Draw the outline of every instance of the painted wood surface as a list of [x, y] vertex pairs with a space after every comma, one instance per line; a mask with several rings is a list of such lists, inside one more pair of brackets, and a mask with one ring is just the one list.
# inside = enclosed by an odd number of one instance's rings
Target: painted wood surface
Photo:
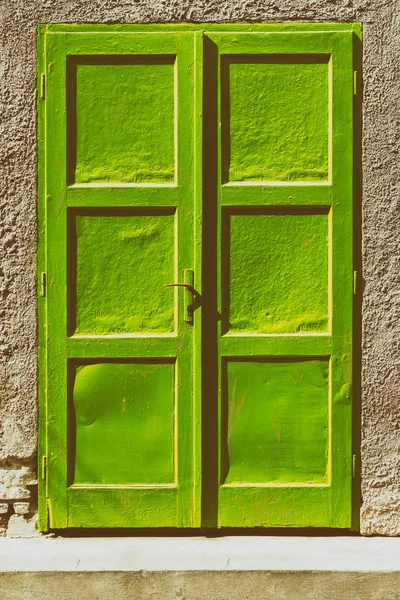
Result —
[[[46, 35], [46, 116], [47, 279], [48, 323], [47, 352], [49, 367], [47, 394], [47, 451], [49, 525], [54, 528], [93, 526], [187, 527], [196, 525], [194, 503], [194, 457], [192, 425], [194, 417], [193, 327], [185, 321], [184, 292], [164, 287], [182, 278], [184, 269], [194, 265], [194, 32], [169, 33], [162, 39], [155, 34], [113, 36], [104, 40], [92, 35], [75, 36], [64, 33]], [[145, 194], [153, 183], [158, 186], [155, 194]], [[109, 189], [119, 190], [117, 198]], [[79, 201], [69, 202], [70, 195]]]
[[[352, 224], [352, 38], [350, 33], [247, 34], [210, 33], [210, 60], [217, 60], [218, 119], [221, 124], [217, 142], [218, 226], [218, 279], [219, 329], [218, 525], [226, 527], [350, 527], [352, 478], [351, 438]], [[295, 198], [298, 188], [320, 180], [332, 185], [327, 198], [325, 184], [316, 184], [309, 203], [305, 193], [300, 205], [283, 195], [278, 181], [291, 181], [291, 196]], [[327, 334], [332, 344], [332, 352], [321, 352], [319, 334]], [[309, 339], [301, 359], [295, 347], [296, 336]], [[273, 352], [269, 336], [283, 336], [278, 355]], [[260, 187], [269, 191], [268, 208], [261, 208]], [[235, 338], [234, 356], [224, 338]], [[223, 200], [228, 187], [234, 209]], [[251, 82], [242, 72], [250, 64]], [[315, 202], [321, 188], [321, 200]]]
[[[40, 270], [45, 272], [46, 291], [40, 309], [40, 450], [45, 459], [39, 498], [41, 529], [76, 527], [351, 527], [352, 484], [352, 176], [353, 30], [352, 26], [282, 24], [275, 26], [60, 26], [43, 27], [39, 39], [39, 70], [45, 73], [45, 93], [39, 103], [40, 173]], [[179, 283], [190, 287], [164, 287]]]

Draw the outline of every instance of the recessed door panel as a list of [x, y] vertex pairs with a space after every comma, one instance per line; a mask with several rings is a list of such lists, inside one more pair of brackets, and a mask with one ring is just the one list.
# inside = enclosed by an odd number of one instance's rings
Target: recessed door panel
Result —
[[326, 181], [328, 177], [329, 74], [328, 69], [329, 56], [301, 55], [224, 55], [221, 61], [223, 138], [224, 150], [224, 177], [226, 181]]
[[123, 363], [113, 362], [102, 362], [76, 365], [71, 375], [74, 379], [71, 418], [71, 426], [75, 433], [75, 443], [70, 458], [73, 469], [73, 484], [114, 485], [162, 485], [175, 483], [174, 465], [175, 429], [175, 366], [173, 362], [132, 362]]
[[75, 333], [98, 335], [126, 333], [145, 333], [162, 334], [175, 332], [175, 295], [165, 292], [164, 286], [176, 279], [176, 252], [175, 243], [176, 217], [174, 209], [155, 210], [131, 209], [78, 212], [72, 215], [70, 236], [71, 250], [71, 273], [70, 286], [75, 287], [72, 291], [70, 308], [76, 319]]
[[72, 81], [70, 112], [70, 157], [73, 181], [77, 183], [103, 183], [116, 182], [137, 183], [144, 182], [163, 183], [174, 182], [175, 175], [175, 56], [131, 56], [86, 57], [78, 61], [71, 59], [70, 74]]
[[329, 361], [299, 359], [290, 360], [282, 358], [278, 360], [267, 359], [263, 360], [249, 359], [230, 360], [224, 363], [223, 383], [224, 387], [224, 434], [222, 460], [222, 484], [271, 484], [275, 483], [296, 484], [328, 483], [329, 477], [328, 469], [329, 395]]
[[226, 332], [247, 332], [257, 334], [271, 334], [328, 331], [328, 224], [329, 216], [325, 210], [294, 209], [285, 207], [280, 209], [262, 209], [232, 212], [224, 211], [226, 239], [223, 239], [223, 257], [225, 273], [223, 294], [227, 305], [223, 306]]

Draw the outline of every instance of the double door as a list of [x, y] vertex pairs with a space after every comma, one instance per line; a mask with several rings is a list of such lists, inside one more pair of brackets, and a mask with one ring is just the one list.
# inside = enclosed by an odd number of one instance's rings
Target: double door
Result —
[[67, 29], [42, 34], [41, 63], [44, 75], [40, 112], [41, 172], [40, 197], [42, 281], [40, 354], [42, 475], [40, 499], [41, 527], [350, 527], [352, 476], [351, 336], [352, 328], [352, 110], [353, 94], [352, 33], [348, 31], [302, 31], [100, 30], [71, 31]]

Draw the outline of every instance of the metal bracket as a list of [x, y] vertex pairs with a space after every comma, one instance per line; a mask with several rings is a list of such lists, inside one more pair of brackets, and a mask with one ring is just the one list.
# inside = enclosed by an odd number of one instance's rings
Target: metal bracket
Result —
[[46, 272], [42, 272], [41, 275], [41, 294], [42, 298], [46, 298], [47, 284]]
[[40, 83], [40, 98], [44, 100], [45, 100], [45, 88], [46, 78], [44, 73], [41, 74]]
[[47, 477], [47, 456], [45, 455], [42, 456], [41, 469], [41, 473], [42, 481], [46, 481]]

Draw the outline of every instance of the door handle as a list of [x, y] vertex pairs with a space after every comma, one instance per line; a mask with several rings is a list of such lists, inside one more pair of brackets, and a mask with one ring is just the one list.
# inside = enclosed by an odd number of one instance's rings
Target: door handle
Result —
[[184, 283], [175, 283], [167, 284], [163, 287], [181, 287], [185, 288], [184, 297], [184, 304], [185, 308], [184, 321], [190, 324], [193, 324], [194, 302], [194, 298], [197, 294], [194, 288], [194, 271], [191, 269], [184, 269]]
[[164, 288], [165, 287], [184, 287], [187, 289], [192, 293], [194, 293], [194, 289], [191, 285], [184, 283], [173, 283], [171, 284], [165, 284]]

